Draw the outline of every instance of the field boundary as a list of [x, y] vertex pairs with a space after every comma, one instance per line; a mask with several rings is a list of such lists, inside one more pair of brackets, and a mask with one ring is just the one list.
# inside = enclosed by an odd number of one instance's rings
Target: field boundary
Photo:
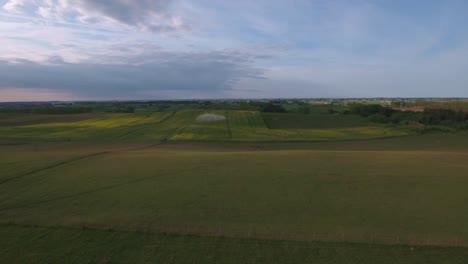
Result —
[[228, 113], [230, 113], [226, 111], [225, 114], [226, 117], [228, 117], [224, 120], [226, 120], [226, 124], [229, 140], [231, 141], [233, 137], [232, 128], [231, 130], [230, 120], [229, 122], [230, 118]]
[[342, 139], [327, 139], [319, 140], [315, 139], [311, 140], [298, 139], [278, 140], [259, 140], [251, 139], [253, 140], [245, 139], [234, 139], [228, 140], [218, 139], [220, 140], [214, 139], [207, 140], [193, 139], [170, 139], [171, 142], [182, 142], [180, 143], [186, 142], [205, 143], [209, 142], [216, 143], [260, 143], [264, 144], [273, 143], [313, 143], [336, 142], [344, 142], [361, 141], [378, 140], [382, 140], [396, 138], [400, 138], [414, 136], [414, 135], [409, 134], [407, 135], [389, 136], [385, 136], [368, 138], [364, 138]]
[[371, 234], [360, 236], [364, 239], [356, 240], [352, 240], [343, 233], [313, 233], [312, 235], [300, 236], [293, 234], [279, 234], [279, 236], [260, 234], [251, 229], [243, 231], [243, 233], [233, 234], [224, 233], [219, 227], [213, 227], [209, 233], [208, 230], [196, 226], [183, 228], [177, 227], [172, 227], [132, 229], [128, 229], [109, 227], [98, 225], [72, 225], [68, 226], [60, 225], [44, 225], [15, 223], [14, 221], [0, 223], [0, 227], [13, 226], [25, 228], [43, 228], [52, 229], [81, 230], [143, 234], [150, 234], [168, 236], [190, 236], [220, 238], [235, 239], [241, 239], [261, 241], [284, 241], [307, 242], [330, 243], [337, 243], [358, 244], [372, 246], [372, 245], [395, 246], [407, 246], [449, 248], [468, 248], [468, 241], [461, 240], [456, 237], [449, 240], [444, 240], [436, 239], [428, 235], [424, 236], [404, 235], [394, 235], [396, 236]]

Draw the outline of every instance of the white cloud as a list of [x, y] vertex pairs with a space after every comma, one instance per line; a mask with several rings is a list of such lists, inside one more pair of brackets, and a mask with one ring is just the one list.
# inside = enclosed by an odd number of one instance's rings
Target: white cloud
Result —
[[26, 11], [26, 7], [30, 4], [35, 2], [37, 1], [25, 0], [9, 0], [8, 2], [4, 4], [3, 8], [8, 11], [11, 12], [15, 12], [19, 13], [24, 12]]

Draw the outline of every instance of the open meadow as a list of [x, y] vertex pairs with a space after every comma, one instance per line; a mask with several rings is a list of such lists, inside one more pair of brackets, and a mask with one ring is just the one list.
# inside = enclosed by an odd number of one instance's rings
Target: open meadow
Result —
[[[5, 115], [0, 121], [0, 256], [10, 263], [154, 263], [322, 263], [465, 263], [468, 258], [468, 191], [468, 136], [467, 132], [418, 134], [402, 127], [372, 123], [358, 116], [322, 114], [305, 115], [269, 114], [251, 111], [183, 109], [151, 113], [90, 115], [70, 120], [24, 117], [20, 123], [11, 123]], [[196, 117], [207, 112], [226, 117], [216, 122], [197, 122]]]

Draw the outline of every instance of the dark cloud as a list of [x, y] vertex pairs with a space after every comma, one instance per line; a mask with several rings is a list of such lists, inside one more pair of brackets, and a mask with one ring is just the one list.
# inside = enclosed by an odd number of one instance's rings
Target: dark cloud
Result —
[[80, 0], [70, 1], [70, 5], [75, 6], [82, 10], [85, 10], [85, 13], [98, 13], [105, 17], [110, 18], [124, 24], [152, 31], [168, 31], [188, 29], [188, 26], [183, 24], [180, 20], [171, 15], [170, 8], [173, 1], [167, 0]]
[[66, 63], [59, 57], [52, 57], [46, 63], [41, 63], [24, 60], [10, 61], [0, 61], [0, 87], [19, 88], [43, 88], [64, 91], [71, 91], [78, 94], [91, 97], [120, 96], [140, 96], [160, 91], [209, 92], [215, 94], [220, 94], [227, 90], [231, 89], [233, 85], [240, 80], [252, 78], [262, 78], [264, 72], [254, 66], [250, 55], [246, 54], [231, 53], [224, 51], [212, 51], [214, 52], [186, 53], [161, 52], [139, 63], [137, 58], [131, 58], [125, 63], [99, 63], [95, 62], [77, 63]]
[[167, 7], [170, 1], [164, 0], [80, 0], [78, 1], [74, 1], [74, 5], [77, 5], [89, 10], [97, 11], [105, 15], [127, 24], [136, 24], [140, 22], [142, 18], [151, 14], [152, 13], [163, 13]]
[[8, 0], [3, 8], [10, 12], [15, 12], [35, 14], [45, 18], [56, 20], [77, 21], [89, 24], [99, 24], [110, 20], [125, 25], [142, 30], [157, 32], [164, 32], [185, 31], [189, 29], [188, 25], [184, 23], [182, 18], [176, 15], [173, 6], [174, 0], [59, 0], [40, 1], [32, 0]]

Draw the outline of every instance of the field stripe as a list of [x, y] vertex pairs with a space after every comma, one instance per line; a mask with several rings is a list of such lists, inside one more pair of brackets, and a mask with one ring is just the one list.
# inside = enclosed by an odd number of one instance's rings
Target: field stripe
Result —
[[231, 116], [228, 111], [225, 111], [226, 121], [227, 130], [229, 139], [231, 140], [233, 138], [233, 134], [231, 129], [231, 125], [230, 122]]
[[[160, 122], [155, 123], [156, 126], [160, 126], [161, 124], [165, 123], [169, 120], [173, 118], [177, 112], [177, 110], [173, 111], [172, 110], [171, 114], [159, 121]], [[171, 137], [168, 134], [167, 133], [165, 137], [166, 139]]]
[[[145, 128], [145, 124], [142, 124], [142, 125], [132, 130], [127, 131], [115, 137], [117, 139], [125, 138], [126, 137], [139, 131], [144, 128]], [[128, 126], [134, 124], [138, 122], [144, 121], [144, 120], [149, 118], [153, 115], [148, 115], [141, 119], [131, 123], [126, 126]]]
[[[154, 124], [157, 128], [158, 127], [162, 124], [167, 122], [167, 121], [171, 119], [176, 115], [177, 111], [178, 110], [175, 110], [171, 112], [172, 113], [168, 115], [162, 119], [158, 122]], [[165, 138], [170, 138], [170, 136], [171, 135], [167, 134], [166, 133]]]
[[172, 111], [171, 114], [161, 120], [162, 121], [157, 122], [157, 124], [160, 124], [165, 122], [171, 118], [175, 115], [177, 111]]
[[261, 118], [263, 121], [263, 122], [268, 129], [272, 129], [272, 127], [270, 123], [270, 122], [267, 121], [266, 116], [264, 113], [260, 113], [261, 117]]
[[[139, 122], [143, 122], [144, 120], [152, 118], [154, 115], [152, 114], [148, 115], [141, 119], [121, 127], [122, 128], [126, 128], [127, 130], [128, 131], [124, 131], [121, 135], [114, 136], [115, 141], [117, 141], [120, 139], [124, 139], [139, 132], [143, 130], [148, 129], [149, 126], [156, 126], [167, 121], [168, 120], [175, 114], [175, 111], [172, 111], [172, 112], [166, 115], [160, 120], [153, 122], [138, 124]], [[131, 128], [133, 124], [135, 124], [134, 129], [129, 129]]]

